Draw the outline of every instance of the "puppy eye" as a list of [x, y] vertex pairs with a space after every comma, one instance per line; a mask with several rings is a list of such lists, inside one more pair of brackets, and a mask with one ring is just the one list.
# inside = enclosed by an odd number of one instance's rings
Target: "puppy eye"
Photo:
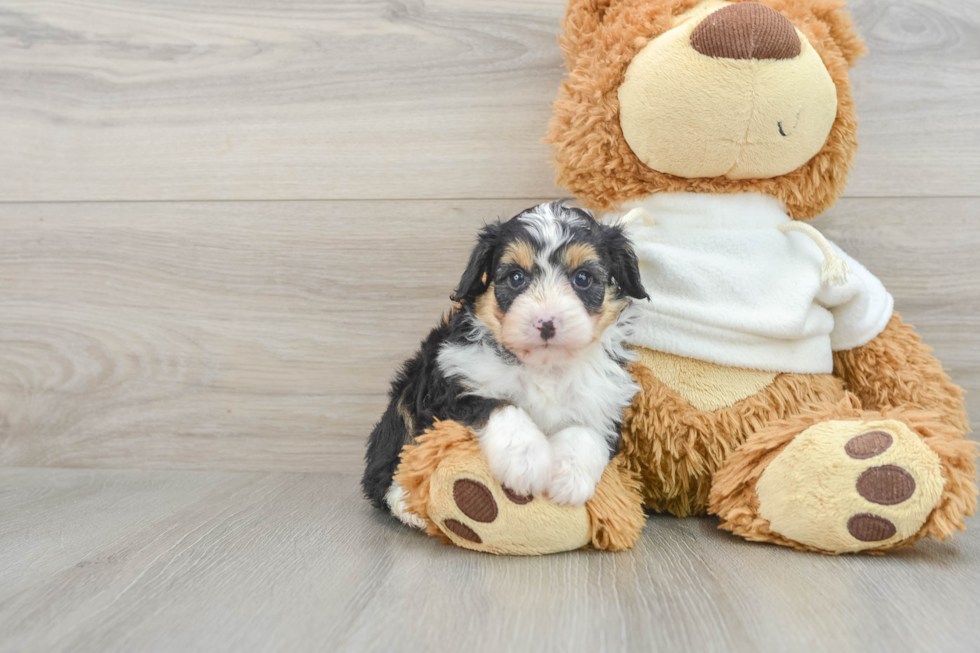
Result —
[[521, 271], [513, 271], [508, 277], [508, 282], [511, 288], [517, 289], [521, 287], [526, 283], [526, 279], [525, 274]]
[[579, 271], [574, 276], [572, 282], [575, 287], [579, 289], [587, 289], [592, 285], [594, 278], [589, 272], [583, 271]]

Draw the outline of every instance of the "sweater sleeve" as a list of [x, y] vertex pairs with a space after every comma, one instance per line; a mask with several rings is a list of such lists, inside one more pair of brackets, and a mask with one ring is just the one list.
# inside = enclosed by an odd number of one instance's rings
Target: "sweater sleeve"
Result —
[[840, 351], [849, 350], [867, 344], [884, 330], [892, 316], [894, 305], [893, 298], [880, 281], [863, 266], [835, 245], [833, 245], [838, 254], [846, 261], [850, 269], [844, 285], [823, 284], [816, 298], [817, 303], [829, 310], [834, 317], [834, 326], [830, 335], [832, 351]]

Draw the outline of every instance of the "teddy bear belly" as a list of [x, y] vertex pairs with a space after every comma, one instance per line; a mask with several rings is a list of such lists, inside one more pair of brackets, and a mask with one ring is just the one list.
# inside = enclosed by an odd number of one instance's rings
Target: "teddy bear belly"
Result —
[[816, 406], [838, 402], [845, 395], [841, 381], [832, 374], [788, 374], [732, 368], [637, 347], [637, 361], [632, 364], [631, 372], [641, 389], [624, 417], [622, 450], [630, 457], [630, 467], [640, 471], [643, 481], [646, 508], [683, 516], [705, 513], [712, 477], [733, 450], [751, 434], [774, 421], [804, 412]]
[[676, 393], [698, 410], [712, 411], [725, 407], [757, 394], [773, 382], [779, 373], [730, 367], [638, 347], [636, 351], [639, 363], [649, 369], [658, 380]]

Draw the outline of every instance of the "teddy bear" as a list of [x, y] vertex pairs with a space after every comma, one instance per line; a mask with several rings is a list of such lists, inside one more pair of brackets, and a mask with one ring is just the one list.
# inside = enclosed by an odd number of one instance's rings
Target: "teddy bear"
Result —
[[439, 422], [404, 450], [394, 478], [406, 493], [406, 505], [428, 534], [461, 547], [499, 554], [540, 554], [579, 549], [623, 550], [636, 543], [649, 512], [718, 516], [720, 527], [743, 538], [827, 554], [887, 552], [929, 536], [941, 540], [962, 529], [977, 505], [975, 451], [960, 389], [894, 308], [893, 298], [873, 274], [806, 223], [841, 196], [857, 149], [856, 112], [848, 70], [865, 51], [850, 18], [838, 0], [569, 0], [560, 43], [569, 72], [561, 87], [546, 139], [554, 148], [557, 184], [570, 190], [585, 206], [627, 226], [650, 299], [639, 303], [635, 330], [628, 341], [635, 359], [628, 369], [640, 389], [623, 416], [621, 445], [585, 505], [556, 505], [545, 497], [517, 496], [493, 478], [472, 430], [450, 421]]

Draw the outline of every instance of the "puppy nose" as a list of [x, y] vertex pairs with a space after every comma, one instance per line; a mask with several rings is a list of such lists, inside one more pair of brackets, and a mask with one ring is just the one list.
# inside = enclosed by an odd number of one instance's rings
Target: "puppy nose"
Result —
[[763, 59], [780, 60], [794, 58], [801, 53], [800, 40], [791, 22], [778, 11], [755, 2], [741, 2], [723, 8], [708, 15], [693, 31], [690, 38], [691, 45], [697, 51], [709, 57], [735, 59]]
[[548, 340], [555, 336], [556, 332], [552, 319], [542, 323], [540, 327], [540, 335], [543, 340]]

